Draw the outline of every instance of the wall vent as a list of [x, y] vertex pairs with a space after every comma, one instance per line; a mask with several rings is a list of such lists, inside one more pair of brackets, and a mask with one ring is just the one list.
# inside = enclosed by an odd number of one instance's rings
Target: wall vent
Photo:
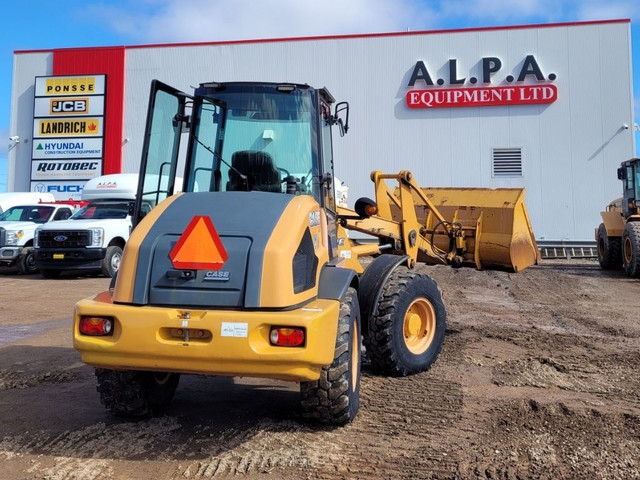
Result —
[[492, 151], [492, 165], [493, 169], [492, 174], [493, 177], [522, 177], [522, 150], [521, 146], [516, 148], [494, 148]]

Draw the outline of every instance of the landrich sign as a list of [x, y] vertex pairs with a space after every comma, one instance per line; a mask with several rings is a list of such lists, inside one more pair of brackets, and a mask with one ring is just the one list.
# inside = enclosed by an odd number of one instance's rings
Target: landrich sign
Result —
[[35, 83], [33, 142], [31, 174], [31, 189], [37, 191], [52, 192], [59, 199], [78, 198], [85, 181], [102, 174], [104, 141], [103, 137], [106, 75], [79, 75], [68, 76], [36, 77]]
[[[557, 77], [555, 73], [544, 75], [534, 55], [527, 55], [518, 70], [517, 75], [509, 74], [502, 78], [498, 87], [491, 84], [496, 80], [495, 75], [502, 70], [502, 61], [497, 57], [483, 57], [478, 64], [478, 72], [475, 76], [465, 77], [460, 75], [457, 59], [450, 59], [444, 71], [448, 71], [448, 79], [438, 77], [435, 81], [423, 60], [416, 62], [407, 86], [412, 89], [406, 93], [405, 101], [409, 108], [442, 108], [543, 104], [556, 102], [558, 94], [556, 86], [552, 83]], [[426, 88], [418, 89], [421, 84]], [[449, 88], [438, 88], [446, 85]]]

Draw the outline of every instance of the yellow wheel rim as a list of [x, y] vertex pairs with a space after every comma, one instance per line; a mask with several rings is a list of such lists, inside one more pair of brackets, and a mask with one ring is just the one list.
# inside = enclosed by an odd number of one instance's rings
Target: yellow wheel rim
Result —
[[425, 298], [417, 298], [411, 304], [405, 314], [403, 328], [404, 338], [405, 344], [410, 352], [415, 355], [419, 355], [425, 352], [429, 347], [434, 339], [436, 327], [436, 313], [431, 303]]
[[352, 339], [351, 364], [351, 369], [352, 391], [355, 391], [357, 383], [359, 362], [359, 357], [358, 353], [359, 349], [359, 341], [360, 343], [359, 335], [358, 326], [357, 322], [354, 322], [353, 334]]
[[624, 240], [624, 249], [623, 247], [624, 252], [625, 262], [626, 264], [630, 264], [632, 261], [632, 255], [633, 247], [631, 241], [627, 236]]

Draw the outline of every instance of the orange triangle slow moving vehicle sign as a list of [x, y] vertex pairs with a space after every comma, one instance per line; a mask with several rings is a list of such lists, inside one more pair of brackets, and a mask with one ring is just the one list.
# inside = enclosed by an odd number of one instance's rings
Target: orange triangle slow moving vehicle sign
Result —
[[210, 217], [206, 216], [194, 216], [177, 242], [171, 251], [169, 257], [175, 269], [210, 269], [217, 270], [221, 268], [228, 258], [228, 255], [223, 245]]

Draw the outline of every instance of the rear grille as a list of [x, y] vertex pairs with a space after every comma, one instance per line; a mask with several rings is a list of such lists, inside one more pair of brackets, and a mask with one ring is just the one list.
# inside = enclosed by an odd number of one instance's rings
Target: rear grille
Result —
[[40, 230], [38, 238], [38, 244], [40, 248], [58, 248], [81, 247], [85, 247], [91, 244], [91, 232], [86, 230], [74, 231], [60, 231]]

